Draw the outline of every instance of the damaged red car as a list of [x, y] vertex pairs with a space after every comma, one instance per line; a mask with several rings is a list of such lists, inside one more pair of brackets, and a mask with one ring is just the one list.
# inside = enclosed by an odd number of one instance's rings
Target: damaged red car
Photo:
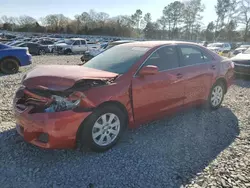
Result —
[[16, 128], [19, 134], [23, 136], [24, 140], [42, 148], [74, 148], [78, 142], [96, 151], [104, 151], [114, 146], [126, 129], [172, 114], [184, 108], [196, 105], [205, 104], [211, 109], [219, 108], [227, 91], [233, 80], [234, 72], [234, 65], [229, 59], [225, 59], [201, 46], [192, 43], [168, 41], [147, 41], [124, 44], [112, 48], [95, 57], [82, 66], [59, 65], [37, 66], [23, 77], [21, 84], [14, 97], [14, 112], [17, 124]]

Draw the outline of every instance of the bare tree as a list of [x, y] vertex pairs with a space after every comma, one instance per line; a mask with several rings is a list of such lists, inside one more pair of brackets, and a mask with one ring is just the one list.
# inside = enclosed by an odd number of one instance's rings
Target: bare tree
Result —
[[240, 0], [239, 3], [240, 7], [239, 5], [239, 18], [240, 24], [241, 22], [244, 26], [244, 34], [243, 38], [246, 43], [248, 37], [250, 26], [250, 0]]

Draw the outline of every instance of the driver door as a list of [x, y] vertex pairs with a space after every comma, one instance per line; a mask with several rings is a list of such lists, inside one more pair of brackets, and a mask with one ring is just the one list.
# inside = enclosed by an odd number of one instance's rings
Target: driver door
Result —
[[80, 40], [76, 40], [73, 44], [72, 47], [72, 51], [73, 53], [77, 53], [81, 52], [81, 45]]
[[183, 105], [184, 97], [184, 87], [183, 83], [182, 74], [179, 68], [179, 61], [177, 51], [175, 46], [165, 46], [167, 47], [162, 47], [153, 53], [145, 62], [142, 67], [149, 65], [153, 65], [159, 67], [159, 72], [153, 75], [139, 76], [138, 71], [132, 81], [132, 86], [133, 104], [135, 121], [141, 123], [151, 120], [156, 119], [170, 112], [176, 111], [179, 107]]

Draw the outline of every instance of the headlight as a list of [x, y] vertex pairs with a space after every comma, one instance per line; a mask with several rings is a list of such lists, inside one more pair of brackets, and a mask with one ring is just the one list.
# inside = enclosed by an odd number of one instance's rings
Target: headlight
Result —
[[52, 97], [53, 101], [48, 108], [45, 109], [45, 112], [59, 112], [64, 111], [71, 110], [77, 107], [80, 103], [80, 99], [74, 101], [70, 101], [66, 98], [60, 96], [54, 95]]

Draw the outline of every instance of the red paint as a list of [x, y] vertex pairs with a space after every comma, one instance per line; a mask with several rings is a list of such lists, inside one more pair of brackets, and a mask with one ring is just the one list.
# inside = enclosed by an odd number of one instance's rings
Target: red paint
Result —
[[[227, 88], [233, 83], [233, 68], [230, 60], [224, 60], [219, 56], [203, 47], [190, 43], [170, 41], [172, 42], [153, 41], [155, 42], [147, 42], [129, 43], [123, 45], [136, 46], [144, 46], [152, 48], [136, 63], [132, 66], [128, 72], [117, 78], [113, 84], [96, 87], [83, 92], [77, 92], [69, 98], [76, 99], [82, 97], [81, 106], [84, 108], [96, 108], [105, 102], [118, 102], [125, 107], [128, 113], [129, 125], [132, 128], [143, 123], [160, 118], [173, 113], [183, 108], [204, 102], [208, 97], [210, 89], [217, 79], [222, 78], [226, 80]], [[82, 123], [92, 112], [76, 112], [70, 111], [51, 113], [28, 113], [32, 110], [32, 106], [23, 111], [18, 109], [16, 104], [14, 107], [17, 124], [23, 127], [23, 129], [17, 128], [18, 132], [23, 136], [25, 140], [40, 147], [49, 148], [74, 148], [76, 141], [76, 134], [79, 127]], [[29, 88], [45, 87], [56, 90], [63, 90], [73, 86], [74, 83], [82, 79], [104, 79], [116, 77], [118, 74], [76, 66], [65, 66], [51, 65], [38, 67], [28, 73], [22, 84]], [[163, 45], [177, 45], [179, 44], [187, 44], [197, 46], [213, 56], [214, 60], [208, 63], [158, 72], [156, 67], [148, 67], [140, 72], [143, 76], [134, 75], [144, 61], [154, 50]], [[40, 133], [49, 133], [49, 142], [45, 144], [37, 140]], [[26, 92], [28, 96], [38, 99], [44, 99], [34, 94]], [[17, 97], [14, 98], [14, 105], [16, 103]]]

